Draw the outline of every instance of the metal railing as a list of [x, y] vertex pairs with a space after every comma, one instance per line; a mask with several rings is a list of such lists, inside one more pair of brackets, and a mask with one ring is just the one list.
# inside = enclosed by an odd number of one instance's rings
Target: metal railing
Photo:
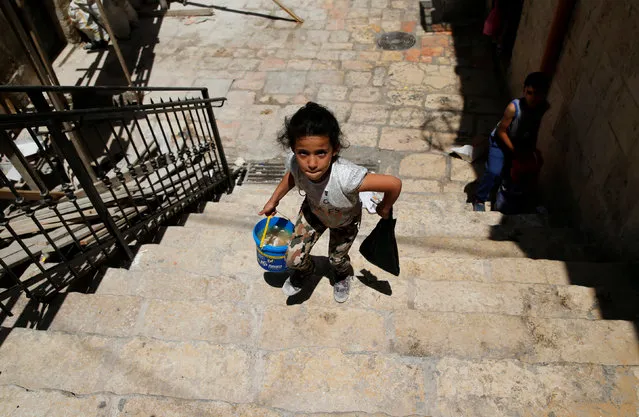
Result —
[[[45, 297], [64, 288], [88, 272], [94, 271], [107, 259], [133, 260], [131, 245], [152, 233], [167, 220], [208, 197], [232, 189], [233, 183], [212, 109], [224, 105], [225, 98], [209, 98], [207, 89], [187, 88], [117, 87], [1, 86], [0, 94], [18, 94], [29, 97], [31, 105], [12, 114], [0, 114], [0, 152], [8, 158], [13, 170], [6, 174], [0, 169], [0, 309], [11, 316], [5, 301], [23, 292], [29, 297]], [[191, 97], [142, 102], [140, 93], [171, 93], [185, 90]], [[132, 104], [126, 104], [122, 95], [116, 96], [115, 103], [106, 106], [95, 104], [105, 96], [110, 99], [113, 93], [124, 93], [136, 98]], [[43, 93], [56, 95], [57, 111], [50, 107]], [[71, 101], [79, 94], [88, 105], [81, 108]]]

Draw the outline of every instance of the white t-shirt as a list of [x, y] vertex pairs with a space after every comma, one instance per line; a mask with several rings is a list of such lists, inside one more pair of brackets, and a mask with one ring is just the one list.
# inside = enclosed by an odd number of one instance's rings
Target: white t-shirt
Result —
[[313, 213], [329, 228], [337, 228], [349, 224], [361, 211], [361, 204], [358, 190], [364, 178], [368, 172], [366, 168], [355, 164], [338, 156], [331, 166], [330, 173], [325, 179], [318, 183], [311, 182], [301, 170], [293, 153], [286, 160], [286, 168], [292, 174], [298, 188], [306, 193], [306, 199]]

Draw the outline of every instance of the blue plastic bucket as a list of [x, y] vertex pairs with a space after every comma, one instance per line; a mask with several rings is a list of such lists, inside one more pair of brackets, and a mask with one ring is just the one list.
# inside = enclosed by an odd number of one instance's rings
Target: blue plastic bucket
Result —
[[[286, 263], [286, 253], [288, 246], [276, 246], [266, 245], [260, 249], [260, 242], [267, 220], [268, 219], [263, 219], [255, 225], [253, 232], [253, 237], [256, 245], [257, 261], [260, 266], [267, 271], [272, 272], [282, 272], [287, 270]], [[269, 223], [269, 229], [276, 226], [291, 232], [293, 232], [294, 226], [291, 222], [286, 219], [278, 217], [272, 217]]]

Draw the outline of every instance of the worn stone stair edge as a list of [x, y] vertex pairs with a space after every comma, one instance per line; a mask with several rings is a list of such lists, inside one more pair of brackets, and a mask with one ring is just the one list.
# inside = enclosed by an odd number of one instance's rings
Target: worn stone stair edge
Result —
[[[60, 311], [56, 316], [51, 327], [55, 330], [61, 330], [56, 321], [65, 321], [64, 316], [73, 314], [73, 306], [77, 297], [88, 298], [129, 298], [136, 299], [141, 307], [145, 303], [156, 301], [173, 304], [186, 303], [193, 303], [211, 306], [216, 306], [221, 302], [241, 307], [248, 307], [256, 318], [267, 309], [285, 304], [285, 297], [281, 296], [281, 302], [276, 303], [270, 298], [265, 298], [264, 303], [257, 303], [251, 298], [245, 297], [238, 300], [216, 300], [205, 296], [198, 298], [179, 298], [165, 297], [161, 294], [155, 295], [144, 295], [134, 292], [113, 292], [107, 291], [95, 293], [68, 293], [75, 297], [65, 299]], [[352, 309], [387, 315], [400, 310], [414, 310], [432, 313], [485, 314], [494, 314], [508, 316], [526, 316], [540, 318], [549, 318], [580, 319], [592, 321], [603, 320], [599, 315], [591, 314], [592, 308], [596, 308], [596, 297], [591, 300], [591, 310], [585, 311], [578, 306], [563, 313], [556, 313], [551, 309], [559, 307], [556, 300], [550, 300], [550, 304], [546, 307], [550, 313], [525, 313], [525, 298], [521, 298], [521, 312], [497, 311], [479, 311], [470, 309], [466, 311], [462, 309], [444, 309], [426, 306], [410, 307], [410, 298], [401, 297], [403, 308], [391, 303], [385, 308], [362, 301], [348, 306], [348, 309]], [[522, 284], [510, 283], [521, 286], [523, 291], [527, 287], [545, 288], [572, 287], [568, 285], [536, 284]], [[430, 283], [445, 283], [458, 284], [463, 281], [438, 281], [423, 281]], [[322, 304], [309, 304], [311, 310], [322, 309]], [[101, 307], [98, 303], [94, 303], [91, 311]], [[258, 294], [257, 290], [252, 289], [250, 294]], [[478, 284], [496, 284], [485, 282], [477, 282]], [[279, 296], [279, 288], [272, 288], [276, 292]], [[360, 291], [367, 291], [364, 287], [360, 286]], [[12, 326], [11, 323], [5, 323], [5, 326]], [[103, 334], [99, 332], [90, 332], [88, 333]], [[538, 296], [544, 297], [544, 293]], [[329, 298], [324, 295], [323, 299]], [[14, 313], [19, 314], [16, 309]], [[141, 312], [137, 315], [145, 314]]]
[[[470, 207], [460, 204], [445, 204], [440, 206], [438, 201], [432, 201], [429, 203], [407, 202], [396, 203], [394, 207], [394, 216], [400, 220], [405, 216], [415, 216], [411, 211], [423, 212], [428, 210], [432, 216], [434, 211], [445, 211], [449, 219], [461, 216], [468, 218], [478, 218], [495, 219], [495, 221], [502, 221], [504, 225], [515, 224], [545, 225], [548, 223], [547, 216], [534, 213], [528, 213], [512, 215], [505, 215], [497, 211], [479, 212], [472, 211]], [[261, 204], [248, 204], [239, 203], [216, 203], [216, 205], [207, 205], [203, 211], [191, 214], [195, 216], [222, 216], [251, 217], [262, 218], [257, 214], [261, 209]], [[300, 204], [280, 203], [277, 211], [286, 210], [288, 215], [295, 216], [299, 213]], [[364, 216], [371, 216], [374, 220], [376, 215], [364, 212]]]
[[[462, 231], [445, 234], [435, 230], [432, 234], [426, 233], [416, 233], [415, 235], [395, 234], [400, 255], [406, 256], [406, 252], [415, 251], [419, 247], [423, 248], [423, 253], [426, 258], [430, 252], [440, 250], [453, 250], [453, 248], [474, 247], [477, 252], [476, 257], [495, 257], [491, 252], [498, 248], [510, 250], [509, 256], [527, 257], [537, 259], [582, 260], [596, 260], [586, 252], [592, 248], [588, 243], [576, 242], [567, 238], [564, 230], [551, 228], [542, 236], [536, 233], [537, 228], [532, 228], [528, 231], [522, 228], [522, 233], [510, 232], [505, 229], [493, 237], [483, 235], [479, 237]], [[231, 231], [222, 229], [219, 234], [222, 238], [226, 232], [237, 238], [240, 235], [247, 239], [241, 243], [241, 247], [237, 247], [234, 242], [229, 246], [220, 241], [221, 246], [213, 243], [212, 248], [220, 248], [226, 251], [231, 247], [236, 251], [242, 252], [246, 249], [253, 249], [251, 234], [250, 227], [248, 231], [232, 229]], [[375, 224], [364, 224], [355, 240], [354, 247], [358, 247], [367, 236]], [[318, 242], [317, 247], [324, 248], [329, 234], [325, 233]], [[167, 239], [158, 244], [164, 246], [172, 246]], [[471, 227], [486, 229], [491, 226], [475, 226]], [[540, 237], [544, 238], [543, 245], [539, 242]], [[172, 247], [181, 248], [181, 244], [177, 244]], [[553, 229], [558, 231], [553, 235]], [[186, 227], [193, 231], [193, 227]], [[411, 257], [416, 255], [407, 255]]]
[[[484, 271], [481, 275], [481, 279], [471, 279], [478, 274], [466, 273], [467, 279], [439, 279], [425, 278], [420, 275], [415, 275], [395, 277], [391, 277], [383, 271], [362, 260], [354, 262], [354, 268], [357, 276], [361, 267], [374, 269], [374, 275], [384, 274], [382, 276], [391, 280], [408, 279], [414, 279], [432, 282], [456, 282], [465, 281], [481, 283], [511, 283], [525, 285], [543, 285], [551, 287], [564, 287], [577, 286], [591, 288], [598, 288], [605, 287], [604, 282], [600, 285], [585, 285], [591, 283], [571, 283], [549, 282], [545, 280], [547, 272], [543, 269], [546, 263], [573, 265], [576, 268], [596, 267], [601, 269], [597, 273], [605, 272], [605, 268], [610, 272], [625, 274], [624, 277], [618, 279], [621, 284], [633, 275], [632, 268], [635, 264], [614, 263], [565, 262], [554, 260], [519, 258], [501, 258], [483, 259], [461, 258], [443, 258], [448, 262], [458, 262], [462, 267], [466, 266], [471, 262], [477, 263], [481, 262]], [[502, 263], [506, 261], [520, 261], [518, 260], [537, 262], [539, 267], [538, 275], [542, 276], [544, 280], [533, 281], [529, 280], [524, 281], [515, 273], [511, 274], [513, 280], [496, 279], [492, 278], [493, 263]], [[146, 270], [133, 270], [122, 268], [110, 268], [103, 280], [111, 277], [128, 276], [132, 279], [137, 279]], [[220, 277], [226, 277], [222, 272], [216, 277], [189, 271], [188, 275], [192, 275], [197, 279], [204, 279], [211, 283]], [[421, 263], [415, 263], [412, 258], [404, 261], [404, 266], [408, 265], [419, 269]], [[238, 275], [237, 278], [245, 278], [241, 281], [252, 284], [255, 280], [247, 275]], [[267, 272], [256, 266], [250, 275], [262, 275]], [[152, 274], [157, 274], [157, 272], [167, 272], [163, 269], [151, 269], [145, 272]], [[570, 273], [566, 271], [568, 280]], [[439, 263], [432, 262], [436, 265]]]
[[[244, 188], [248, 186], [236, 187], [232, 193], [220, 196], [219, 202], [231, 201], [233, 202], [249, 200], [256, 198], [267, 199], [272, 195], [276, 188], [277, 184], [272, 184], [272, 187], [256, 187]], [[428, 198], [454, 201], [468, 199], [467, 193], [463, 191], [451, 191], [447, 192], [433, 191], [418, 191], [420, 192], [402, 190], [398, 201], [409, 201], [412, 199], [422, 200]], [[299, 188], [294, 188], [285, 195], [284, 199], [304, 198], [304, 194], [299, 192]], [[410, 198], [403, 198], [404, 193], [411, 194]], [[436, 182], [440, 182], [437, 180], [430, 180]]]
[[[507, 358], [519, 359], [527, 363], [556, 362], [639, 365], [639, 349], [633, 354], [629, 352], [621, 358], [617, 349], [593, 356], [592, 351], [596, 341], [577, 349], [561, 345], [555, 348], [558, 356], [548, 356], [546, 339], [556, 333], [561, 334], [568, 329], [579, 328], [578, 333], [567, 333], [566, 338], [577, 341], [581, 331], [597, 339], [605, 334], [629, 341], [635, 342], [635, 331], [628, 335], [628, 320], [591, 320], [583, 317], [562, 318], [516, 315], [500, 312], [451, 312], [421, 309], [417, 310], [399, 310], [381, 313], [374, 310], [378, 320], [387, 315], [392, 322], [398, 321], [403, 324], [390, 335], [383, 332], [369, 340], [340, 341], [329, 335], [318, 336], [314, 341], [302, 342], [301, 347], [315, 349], [329, 347], [339, 348], [342, 352], [379, 353], [396, 352], [403, 356], [474, 358], [478, 353], [468, 347], [460, 347], [459, 353], [448, 344], [452, 343], [445, 335], [449, 327], [468, 334], [469, 328], [457, 328], [459, 319], [466, 325], [496, 322], [512, 327], [517, 336], [513, 343], [502, 343], [494, 339], [494, 328], [486, 337], [482, 350], [488, 349], [495, 350], [506, 349]], [[206, 338], [198, 337], [206, 326], [199, 330], [185, 328], [172, 335], [161, 335], [162, 331], [146, 331], [141, 323], [148, 323], [144, 306], [149, 301], [129, 295], [127, 299], [138, 299], [140, 307], [134, 318], [135, 324], [122, 326], [118, 316], [112, 333], [108, 326], [96, 329], [86, 329], [83, 321], [74, 320], [73, 304], [68, 304], [72, 321], [66, 320], [63, 309], [53, 322], [49, 330], [72, 334], [81, 334], [122, 338], [140, 337], [168, 342], [179, 342], [183, 341], [202, 342], [207, 341], [219, 346], [253, 346], [258, 350], [268, 352], [300, 347], [294, 340], [292, 344], [272, 343], [263, 337], [269, 333], [260, 323], [268, 317], [272, 325], [277, 306], [251, 309], [247, 334], [210, 335]], [[419, 341], [433, 339], [435, 345], [417, 349], [409, 348], [412, 328], [425, 330], [425, 338], [415, 335]], [[293, 317], [301, 316], [308, 318], [315, 317], [314, 313], [332, 310], [329, 308], [302, 306], [290, 311]], [[82, 304], [89, 297], [94, 301], [124, 298], [116, 296], [88, 296], [81, 294], [73, 298]], [[428, 317], [444, 321], [431, 328], [418, 319]], [[366, 316], [366, 309], [356, 307], [347, 309], [349, 314]], [[180, 312], [178, 304], [190, 304], [185, 302], [169, 303]], [[519, 344], [527, 341], [532, 343], [526, 350]], [[417, 324], [408, 325], [406, 319], [417, 320]], [[215, 306], [210, 302], [197, 302], [206, 306]], [[379, 345], [372, 341], [377, 339], [386, 341]], [[442, 349], [446, 350], [446, 354], [436, 353]], [[311, 319], [303, 328], [313, 324]], [[281, 337], [288, 340], [284, 332]]]
[[[277, 416], [288, 417], [295, 415], [310, 417], [321, 413], [297, 413], [280, 408], [270, 407], [256, 403], [244, 403], [210, 399], [195, 399], [147, 394], [122, 395], [107, 391], [96, 391], [85, 394], [78, 394], [60, 389], [48, 388], [31, 389], [13, 384], [0, 385], [0, 391], [10, 391], [8, 397], [3, 397], [0, 392], [0, 410], [3, 410], [2, 403], [7, 404], [13, 411], [12, 416], [21, 417], [33, 417], [32, 411], [36, 409], [42, 412], [55, 413], [59, 412], [65, 400], [69, 400], [71, 409], [82, 412], [81, 416], [89, 416], [95, 412], [96, 407], [108, 413], [109, 416], [115, 417], [129, 415], [127, 407], [132, 401], [141, 400], [144, 406], [154, 405], [165, 408], [174, 404], [182, 413], [182, 417], [202, 417], [202, 413], [211, 410], [191, 410], [192, 405], [212, 406], [216, 408], [213, 412], [221, 412], [223, 416], [242, 417], [252, 415], [257, 410], [259, 414], [266, 412], [270, 416]], [[391, 414], [379, 412], [371, 413], [357, 412], [360, 416], [383, 417], [392, 417]], [[35, 403], [32, 407], [22, 401], [29, 401], [30, 396]], [[86, 402], [86, 407], [77, 404], [81, 402]], [[42, 398], [42, 394], [54, 398]], [[418, 415], [406, 416], [409, 417], [418, 417]]]
[[[531, 286], [535, 285], [549, 287], [570, 287], [574, 286], [597, 289], [598, 287], [594, 286], [566, 283], [551, 283], [544, 281], [520, 281], [513, 275], [513, 281], [508, 281], [502, 279], [498, 280], [482, 279], [484, 280], [462, 279], [449, 280], [447, 279], [427, 279], [420, 276], [391, 277], [398, 280], [401, 279], [405, 280], [412, 279], [421, 280], [429, 282], [449, 282], [453, 283], [462, 282], [469, 282], [489, 284], [506, 283], [525, 285]], [[212, 285], [218, 277], [213, 277], [196, 273], [189, 273], [192, 275], [199, 275], [198, 278], [206, 280]], [[245, 275], [240, 275], [236, 277], [242, 279], [242, 282], [250, 284], [256, 280]], [[140, 271], [135, 271], [123, 270], [122, 275], [137, 275], [130, 278], [137, 279]], [[121, 295], [118, 293], [100, 292], [100, 286], [96, 293], [79, 293], [86, 294]], [[140, 297], [151, 299], [174, 300], [173, 298], [151, 297], [140, 295]], [[162, 271], [150, 269], [148, 273], [155, 274]], [[266, 271], [257, 270], [255, 275], [261, 275]], [[112, 279], [113, 275], [105, 276], [106, 280]], [[205, 298], [189, 298], [186, 300], [197, 300]], [[66, 292], [61, 292], [61, 294], [68, 293], [74, 293], [78, 291], [70, 291]], [[356, 267], [355, 275], [360, 275]], [[372, 275], [378, 275], [377, 271]], [[152, 278], [143, 278], [150, 280]], [[383, 277], [391, 279], [386, 276]]]
[[[379, 411], [371, 413], [361, 411], [339, 412], [302, 412], [288, 411], [282, 408], [269, 407], [256, 403], [235, 403], [221, 400], [195, 399], [153, 395], [119, 395], [108, 392], [98, 392], [78, 395], [65, 391], [50, 389], [29, 390], [15, 385], [1, 385], [0, 389], [4, 391], [11, 391], [8, 397], [0, 398], [0, 406], [3, 398], [13, 412], [12, 416], [19, 417], [32, 417], [31, 409], [54, 412], [60, 411], [60, 405], [67, 405], [62, 401], [67, 400], [72, 410], [82, 410], [83, 415], [92, 415], [95, 411], [96, 407], [104, 410], [109, 416], [116, 417], [129, 415], [129, 411], [133, 412], [140, 411], [141, 406], [145, 411], [156, 410], [181, 410], [181, 417], [199, 417], [210, 414], [238, 417], [245, 417], [249, 415], [266, 415], [274, 417], [326, 417], [330, 415], [338, 416], [356, 416], [385, 417], [393, 417], [394, 415]], [[508, 406], [508, 411], [500, 407], [499, 411], [511, 413], [524, 408], [533, 415], [545, 413], [549, 410], [548, 406], [534, 406], [530, 404], [521, 404]], [[436, 397], [437, 407], [446, 402], [445, 407], [459, 411], [457, 402], [462, 400]], [[475, 398], [471, 395], [465, 404], [470, 409], [475, 410], [478, 406], [478, 401], [484, 397]], [[22, 405], [22, 409], [15, 409], [18, 401], [29, 401], [30, 397], [37, 397], [38, 403], [32, 407], [22, 402], [18, 406]], [[404, 417], [424, 417], [424, 414], [405, 414]], [[574, 408], [582, 405], [575, 401], [574, 405], [567, 408]], [[503, 403], [488, 396], [496, 404]], [[559, 410], [566, 410], [565, 405], [559, 406]], [[135, 410], [128, 410], [132, 402]], [[41, 398], [42, 394], [53, 398]], [[438, 413], [436, 416], [450, 415]], [[430, 417], [436, 415], [429, 413]]]
[[[417, 237], [449, 237], [472, 238], [489, 241], [520, 241], [537, 237], [549, 240], [563, 239], [568, 244], [578, 243], [578, 236], [569, 228], [562, 229], [545, 227], [540, 225], [531, 225], [526, 221], [521, 224], [501, 224], [497, 219], [470, 217], [446, 224], [444, 218], [426, 218], [419, 222], [403, 222], [396, 225], [395, 232], [396, 236]], [[227, 224], [236, 220], [213, 217], [209, 214], [200, 214], [190, 217], [184, 225], [185, 233], [191, 232], [196, 233], [206, 241], [205, 229], [215, 233], [219, 236], [229, 232], [234, 234], [243, 233], [250, 237], [254, 226], [260, 220], [259, 218], [254, 222], [238, 224], [236, 228]], [[367, 236], [377, 223], [366, 221], [361, 224], [360, 234]], [[168, 243], [164, 238], [161, 243]], [[290, 221], [295, 222], [295, 218]], [[175, 234], [180, 232], [171, 232]]]
[[[397, 237], [399, 244], [400, 259], [409, 260], [436, 258], [458, 258], [462, 259], [501, 258], [511, 258], [545, 260], [571, 261], [572, 262], [589, 260], [583, 253], [584, 245], [578, 244], [562, 244], [560, 253], [553, 249], [552, 253], [548, 253], [548, 248], [530, 253], [525, 252], [521, 245], [511, 241], [497, 241], [476, 239], [464, 237], [447, 237], [436, 236], [423, 239], [416, 237]], [[161, 255], [163, 252], [174, 257], [169, 251], [186, 251], [187, 249], [180, 245], [160, 244], [144, 244], [136, 255], [129, 269], [139, 270], [139, 264], [145, 261], [148, 256]], [[231, 246], [224, 247], [221, 252], [215, 252], [218, 262], [213, 263], [219, 267], [221, 256], [247, 257], [255, 258], [255, 248], [252, 242], [243, 241]], [[325, 256], [327, 247], [321, 240], [312, 254], [316, 256]], [[214, 256], [210, 248], [201, 248], [197, 253], [201, 256]], [[358, 236], [353, 247], [358, 248], [366, 236]], [[197, 273], [198, 265], [190, 264], [188, 271]], [[482, 249], [475, 253], [468, 252], [470, 247]], [[207, 271], [208, 275], [219, 272], [219, 269]], [[424, 246], [418, 243], [422, 240], [430, 245]], [[146, 263], [145, 267], [156, 267]], [[353, 256], [361, 256], [357, 253], [352, 252]], [[207, 264], [212, 265], [210, 260], [205, 260]], [[324, 242], [329, 238], [323, 236]], [[461, 246], [456, 243], [462, 242]]]
[[[458, 257], [428, 258], [418, 258], [404, 257], [399, 260], [404, 274], [397, 278], [388, 274], [365, 261], [359, 254], [355, 253], [352, 259], [356, 272], [362, 269], [370, 270], [374, 275], [392, 282], [404, 279], [412, 279], [432, 281], [467, 281], [491, 283], [508, 282], [523, 284], [539, 284], [556, 285], [560, 287], [573, 285], [577, 286], [607, 289], [614, 283], [619, 288], [638, 289], [631, 278], [639, 271], [639, 264], [616, 263], [570, 262], [542, 259], [516, 258], [495, 258], [491, 259]], [[207, 280], [238, 278], [247, 283], [253, 283], [256, 276], [264, 275], [264, 271], [253, 263], [253, 251], [244, 258], [238, 260], [236, 267], [247, 272], [238, 271], [228, 275], [229, 268], [223, 268], [218, 276], [188, 271], [189, 276]], [[112, 269], [106, 274], [125, 276], [130, 274], [133, 276], [146, 273], [140, 270]], [[615, 273], [616, 279], [602, 281], [600, 277]], [[454, 278], [450, 279], [444, 277], [443, 273], [452, 274]], [[438, 279], [431, 278], [433, 272]], [[171, 272], [163, 271], [165, 276]], [[151, 264], [150, 270], [156, 270]], [[222, 262], [227, 263], [226, 257]], [[421, 276], [428, 273], [428, 277]]]
[[[434, 307], [428, 305], [428, 300], [421, 302], [419, 306], [411, 306], [411, 301], [415, 304], [415, 299], [405, 298], [405, 308], [398, 308], [394, 306], [384, 309], [374, 305], [366, 305], [350, 303], [339, 308], [351, 310], [372, 312], [391, 317], [393, 313], [404, 310], [412, 310], [430, 313], [483, 314], [487, 314], [503, 316], [530, 317], [539, 318], [595, 321], [604, 319], [591, 313], [597, 309], [597, 297], [593, 294], [588, 294], [590, 303], [590, 310], [584, 311], [578, 304], [573, 308], [567, 307], [564, 315], [549, 313], [537, 313], [534, 309], [531, 313], [526, 311], [526, 301], [525, 294], [518, 294], [521, 296], [516, 306], [522, 311], [512, 312], [507, 308], [497, 307], [491, 311], [490, 307], [482, 311], [475, 310], [470, 307], [465, 311], [461, 309]], [[138, 320], [147, 314], [145, 306], [154, 301], [175, 304], [183, 303], [214, 307], [218, 306], [223, 303], [247, 308], [243, 310], [251, 314], [254, 320], [267, 309], [285, 304], [287, 300], [282, 296], [282, 303], [272, 303], [270, 299], [265, 299], [266, 303], [259, 303], [246, 297], [238, 300], [212, 300], [208, 298], [165, 298], [161, 296], [145, 296], [134, 293], [124, 294], [102, 293], [74, 293], [69, 293], [70, 298], [64, 299], [59, 311], [50, 327], [57, 328], [56, 321], [63, 321], [64, 314], [73, 316], [74, 308], [74, 303], [79, 303], [83, 307], [87, 306], [81, 302], [75, 300], [79, 297], [91, 300], [93, 309], [101, 308], [98, 301], [121, 297], [138, 301], [140, 308], [138, 315]], [[525, 284], [509, 283], [515, 290], [538, 289], [552, 289], [563, 286], [546, 284]], [[430, 283], [459, 285], [461, 281], [422, 281], [427, 288]], [[312, 303], [301, 313], [306, 314], [308, 309], [315, 311], [324, 307]], [[493, 283], [476, 282], [475, 285], [490, 287]], [[556, 300], [551, 300], [547, 308], [553, 307]], [[577, 287], [588, 293], [589, 287]], [[366, 284], [359, 284], [360, 289], [365, 290]], [[535, 295], [542, 298], [545, 294]], [[279, 288], [271, 289], [278, 292]]]
[[[454, 212], [446, 216], [442, 213], [428, 213], [422, 217], [412, 214], [405, 216], [400, 212], [393, 218], [397, 219], [396, 234], [402, 234], [398, 230], [411, 230], [411, 226], [426, 228], [438, 227], [444, 230], [448, 227], [452, 230], [484, 226], [491, 226], [498, 230], [508, 230], [514, 233], [519, 230], [523, 232], [556, 234], [561, 233], [574, 239], [585, 240], [582, 233], [570, 227], [552, 227], [546, 220], [535, 215], [522, 215], [515, 217], [505, 217], [497, 213], [486, 215], [470, 211]], [[257, 215], [257, 209], [243, 212], [236, 211], [232, 208], [226, 208], [229, 210], [217, 213], [207, 212], [189, 214], [182, 226], [168, 226], [172, 227], [199, 228], [208, 229], [215, 228], [225, 232], [245, 232], [249, 235], [253, 228], [264, 217]], [[360, 234], [365, 233], [377, 224], [379, 217], [368, 214], [362, 219]], [[283, 207], [276, 216], [283, 217], [295, 222], [298, 213]]]
[[[621, 274], [620, 282], [626, 281], [635, 275], [639, 270], [639, 264], [633, 263], [600, 263], [579, 261], [571, 262], [556, 260], [509, 257], [479, 258], [449, 256], [436, 259], [429, 257], [425, 258], [405, 257], [400, 258], [400, 265], [412, 271], [410, 277], [417, 279], [423, 279], [419, 274], [429, 270], [429, 266], [443, 267], [445, 271], [451, 268], [461, 268], [462, 271], [470, 266], [471, 270], [463, 273], [465, 279], [457, 279], [454, 281], [465, 280], [484, 282], [546, 283], [560, 285], [577, 285], [589, 287], [597, 287], [597, 277], [610, 273]], [[387, 274], [365, 261], [356, 253], [353, 259], [355, 269], [368, 268], [378, 275], [386, 277]], [[110, 268], [105, 275], [133, 274], [134, 275], [145, 274], [145, 270], [118, 268]], [[261, 275], [265, 272], [254, 264], [250, 271], [245, 274], [235, 274], [239, 278], [244, 278], [249, 282], [253, 282], [255, 275]], [[196, 272], [188, 272], [189, 275], [205, 279], [216, 279], [217, 277]], [[521, 281], [521, 275], [513, 266], [518, 266], [526, 271], [525, 277], [526, 281]], [[579, 281], [571, 281], [571, 271], [580, 275]], [[531, 280], [531, 268], [534, 268], [539, 279]], [[561, 280], [555, 279], [556, 275], [566, 276]], [[227, 277], [226, 273], [220, 272], [219, 277]], [[499, 280], [493, 277], [494, 273], [499, 273]], [[154, 273], [157, 269], [150, 267], [149, 272]], [[172, 271], [162, 270], [166, 275]], [[505, 274], [512, 279], [503, 279]], [[392, 280], [404, 278], [389, 277]]]
[[[541, 236], [545, 239], [562, 239], [574, 244], [580, 241], [580, 235], [570, 228], [556, 228], [546, 226], [540, 222], [535, 223], [537, 219], [526, 219], [512, 220], [504, 223], [498, 218], [476, 216], [470, 214], [457, 217], [454, 222], [446, 222], [444, 217], [439, 217], [428, 216], [415, 222], [403, 221], [398, 222], [395, 229], [396, 236], [424, 237], [428, 236], [455, 237], [464, 237], [497, 241], [525, 239], [534, 236]], [[228, 232], [233, 233], [244, 233], [251, 235], [254, 225], [262, 219], [258, 216], [250, 221], [239, 223], [234, 215], [218, 216], [208, 213], [190, 215], [182, 227], [202, 236], [206, 234], [206, 230], [218, 233]], [[362, 222], [360, 234], [368, 235], [377, 222], [377, 219], [367, 219]], [[288, 214], [280, 214], [281, 217], [287, 218]], [[236, 226], [230, 226], [231, 222], [236, 223]], [[291, 218], [291, 222], [295, 222], [295, 218]]]
[[[177, 346], [193, 344], [213, 348], [220, 348], [227, 351], [239, 349], [247, 354], [253, 360], [261, 359], [266, 355], [275, 353], [298, 352], [337, 351], [346, 356], [358, 357], [371, 355], [397, 359], [403, 362], [419, 365], [435, 361], [452, 360], [473, 363], [487, 362], [491, 363], [508, 362], [516, 362], [525, 366], [542, 367], [549, 366], [572, 367], [587, 366], [594, 367], [627, 369], [639, 367], [639, 362], [623, 364], [599, 363], [595, 362], [559, 360], [555, 361], [528, 361], [518, 357], [466, 357], [459, 355], [435, 355], [403, 354], [394, 346], [390, 346], [390, 351], [351, 351], [335, 346], [299, 346], [269, 349], [259, 347], [254, 344], [241, 345], [236, 343], [219, 343], [208, 340], [173, 340], [139, 335], [125, 336], [115, 336], [96, 333], [73, 332], [60, 330], [37, 330], [29, 328], [14, 328], [8, 336], [18, 338], [17, 334], [36, 334], [40, 337], [68, 337], [72, 339], [94, 338], [106, 341], [110, 340], [116, 343], [141, 342], [156, 342], [160, 344]], [[0, 379], [6, 378], [6, 372], [0, 373]], [[10, 384], [0, 382], [0, 386]], [[6, 369], [6, 364], [2, 368]], [[4, 353], [1, 349], [0, 353]]]
[[[531, 257], [524, 253], [519, 246], [511, 242], [496, 242], [501, 245], [492, 246], [491, 251], [485, 251], [481, 253], [470, 253], [466, 256], [453, 249], [445, 247], [440, 247], [427, 251], [415, 249], [410, 247], [404, 250], [400, 247], [400, 261], [416, 261], [420, 259], [437, 259], [442, 258], [477, 259], [486, 258], [490, 259], [497, 258], [503, 259], [507, 258], [520, 259], [549, 260], [577, 262], [583, 261], [584, 257], [580, 251], [581, 245], [566, 248], [577, 251], [577, 255], [568, 251], [553, 259], [537, 254], [540, 256]], [[199, 268], [205, 264], [195, 265], [191, 264], [182, 266], [177, 263], [171, 264], [167, 263], [160, 267], [154, 262], [150, 264], [146, 263], [149, 258], [165, 254], [173, 256], [176, 251], [184, 251], [184, 248], [158, 244], [145, 245], [138, 253], [131, 264], [129, 270], [140, 271], [143, 263], [145, 268], [160, 270], [168, 268], [214, 277], [219, 274], [224, 274], [220, 267], [224, 260], [215, 262], [216, 268], [203, 271]], [[240, 249], [232, 248], [218, 255], [238, 257], [250, 259], [250, 263], [255, 268], [251, 272], [233, 271], [233, 275], [240, 275], [253, 274], [255, 270], [262, 272], [257, 263], [254, 246]], [[312, 256], [327, 256], [327, 248], [320, 246], [312, 253]], [[362, 243], [363, 238], [355, 241], [356, 246]], [[352, 256], [360, 257], [359, 253], [352, 253]], [[477, 240], [478, 245], [483, 241]]]

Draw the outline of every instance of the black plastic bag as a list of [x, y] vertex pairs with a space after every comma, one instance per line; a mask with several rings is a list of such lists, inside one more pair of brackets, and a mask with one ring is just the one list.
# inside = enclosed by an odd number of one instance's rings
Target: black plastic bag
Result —
[[398, 277], [400, 272], [398, 250], [395, 235], [395, 229], [396, 219], [393, 219], [392, 210], [388, 219], [381, 218], [376, 226], [361, 244], [359, 250], [366, 260], [384, 270]]

